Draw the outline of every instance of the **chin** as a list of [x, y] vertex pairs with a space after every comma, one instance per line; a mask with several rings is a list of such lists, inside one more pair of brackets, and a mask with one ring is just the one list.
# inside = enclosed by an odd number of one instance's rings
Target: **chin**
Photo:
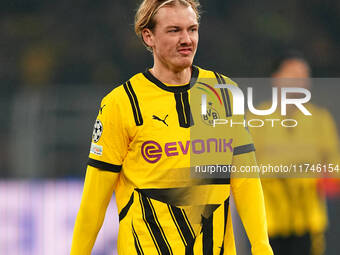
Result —
[[176, 63], [175, 62], [175, 66], [176, 66], [181, 69], [184, 69], [192, 66], [193, 62], [193, 58], [192, 57], [188, 58], [190, 57], [183, 59], [182, 59]]

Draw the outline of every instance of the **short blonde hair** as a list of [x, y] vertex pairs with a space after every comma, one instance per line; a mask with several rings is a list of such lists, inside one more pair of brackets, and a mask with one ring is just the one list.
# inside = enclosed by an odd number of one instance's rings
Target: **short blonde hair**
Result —
[[160, 9], [165, 6], [175, 6], [178, 4], [188, 7], [192, 7], [197, 17], [198, 23], [200, 19], [200, 12], [199, 10], [200, 4], [198, 0], [143, 0], [138, 9], [135, 16], [135, 32], [142, 41], [145, 46], [150, 50], [152, 50], [146, 44], [143, 39], [142, 35], [142, 31], [146, 28], [153, 30], [156, 24], [154, 17], [159, 10]]

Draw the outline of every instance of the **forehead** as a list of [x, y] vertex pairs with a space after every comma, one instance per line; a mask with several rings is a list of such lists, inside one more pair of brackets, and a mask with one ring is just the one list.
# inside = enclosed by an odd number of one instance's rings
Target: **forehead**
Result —
[[307, 64], [305, 62], [298, 59], [290, 59], [284, 61], [281, 66], [281, 71], [282, 75], [294, 77], [298, 77], [302, 78], [304, 77], [308, 77], [309, 73], [309, 68]]
[[155, 19], [157, 26], [162, 27], [174, 26], [183, 27], [190, 26], [198, 24], [197, 17], [195, 12], [192, 8], [191, 6], [186, 6], [179, 4], [175, 6], [165, 6], [160, 9], [155, 16]]

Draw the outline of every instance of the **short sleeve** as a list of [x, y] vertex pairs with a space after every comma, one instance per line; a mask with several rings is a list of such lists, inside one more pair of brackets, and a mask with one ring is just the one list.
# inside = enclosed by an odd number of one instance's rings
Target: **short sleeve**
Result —
[[120, 172], [122, 165], [128, 149], [128, 137], [120, 110], [119, 105], [119, 101], [115, 100], [113, 96], [109, 94], [102, 101], [99, 110], [98, 115], [93, 128], [92, 139], [89, 156], [88, 165], [107, 171]]

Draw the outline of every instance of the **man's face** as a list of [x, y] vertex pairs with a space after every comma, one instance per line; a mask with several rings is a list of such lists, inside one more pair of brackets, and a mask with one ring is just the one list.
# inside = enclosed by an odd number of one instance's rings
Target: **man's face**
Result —
[[298, 59], [290, 59], [283, 61], [279, 69], [272, 77], [277, 78], [275, 85], [277, 87], [300, 87], [308, 89], [310, 86], [309, 80], [308, 79], [310, 75], [309, 67], [308, 66], [305, 62]]
[[197, 49], [198, 39], [198, 26], [197, 17], [194, 11], [191, 7], [187, 7], [181, 5], [161, 8], [155, 16], [156, 25], [151, 34], [150, 39], [153, 52], [155, 58], [169, 68], [178, 71], [191, 66]]

